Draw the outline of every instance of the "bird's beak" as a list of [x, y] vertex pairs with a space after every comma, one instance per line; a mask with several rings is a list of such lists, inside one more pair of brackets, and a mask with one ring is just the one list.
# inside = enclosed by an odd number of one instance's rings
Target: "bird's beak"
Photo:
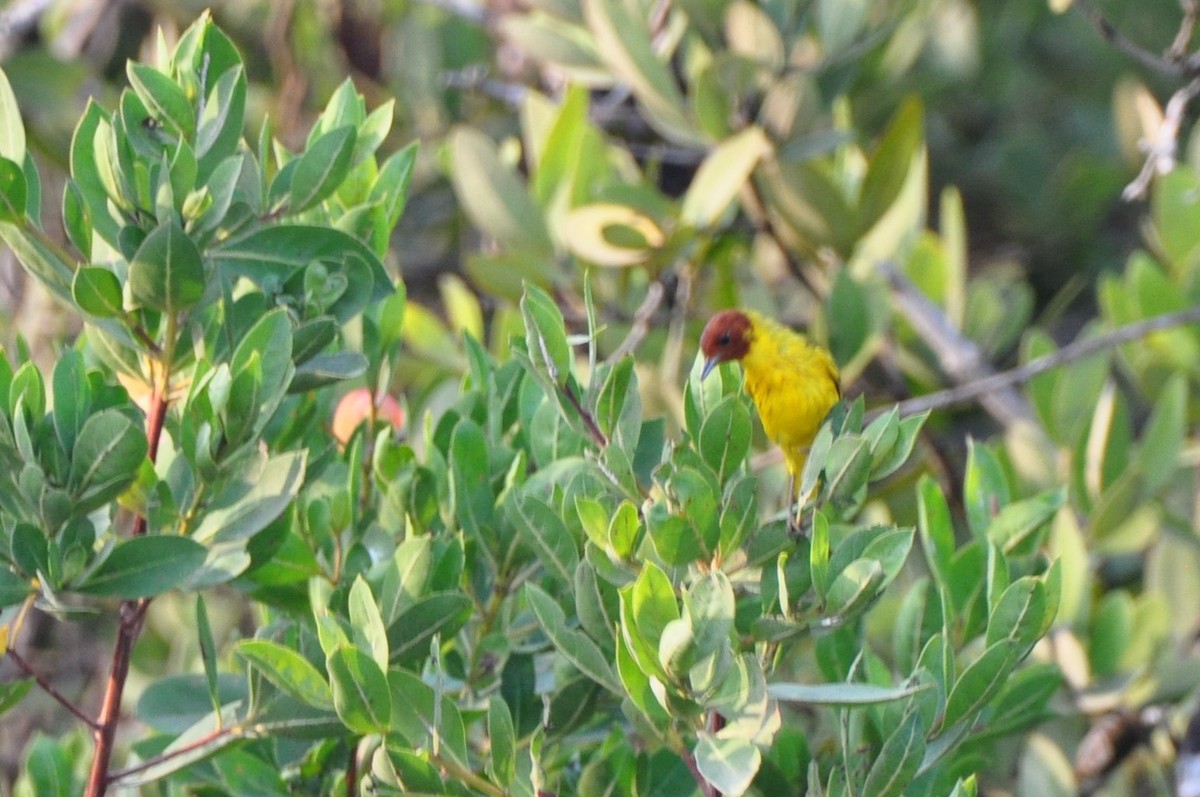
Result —
[[714, 355], [706, 360], [701, 373], [701, 379], [703, 380], [709, 374], [711, 370], [721, 362], [720, 358]]

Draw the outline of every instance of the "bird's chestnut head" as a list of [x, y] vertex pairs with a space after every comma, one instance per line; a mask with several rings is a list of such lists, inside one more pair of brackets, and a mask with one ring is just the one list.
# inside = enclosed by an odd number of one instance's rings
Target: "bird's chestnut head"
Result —
[[700, 348], [705, 360], [701, 376], [702, 380], [718, 364], [732, 360], [739, 360], [747, 354], [750, 345], [752, 325], [749, 316], [738, 310], [725, 310], [712, 317], [703, 331], [700, 342]]

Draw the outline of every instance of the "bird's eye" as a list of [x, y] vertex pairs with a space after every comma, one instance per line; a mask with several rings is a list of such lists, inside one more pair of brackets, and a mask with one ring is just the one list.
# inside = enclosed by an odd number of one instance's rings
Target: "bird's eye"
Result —
[[718, 338], [718, 343], [723, 346], [731, 343], [731, 336], [729, 332], [725, 332]]

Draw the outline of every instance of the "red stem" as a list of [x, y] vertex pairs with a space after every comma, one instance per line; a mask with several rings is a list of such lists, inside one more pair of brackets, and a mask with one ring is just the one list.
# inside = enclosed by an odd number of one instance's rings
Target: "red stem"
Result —
[[161, 754], [124, 769], [112, 773], [106, 780], [113, 781], [143, 771], [159, 764], [207, 745], [220, 738], [234, 733], [241, 730], [235, 726], [216, 729], [191, 743], [173, 750], [168, 753]]
[[[119, 611], [119, 625], [108, 679], [100, 712], [92, 726], [95, 745], [93, 759], [84, 797], [104, 797], [110, 780], [109, 772], [124, 689], [128, 675], [133, 648], [143, 626], [145, 615], [149, 605], [149, 599], [122, 601]], [[156, 460], [159, 442], [162, 433], [168, 402], [168, 380], [164, 378], [161, 384], [154, 385], [147, 414], [148, 455], [152, 463]], [[140, 536], [147, 532], [147, 516], [140, 513], [135, 520], [131, 535]]]
[[357, 783], [358, 775], [358, 741], [353, 741], [350, 746], [345, 780], [346, 792], [347, 797], [352, 797], [358, 793]]

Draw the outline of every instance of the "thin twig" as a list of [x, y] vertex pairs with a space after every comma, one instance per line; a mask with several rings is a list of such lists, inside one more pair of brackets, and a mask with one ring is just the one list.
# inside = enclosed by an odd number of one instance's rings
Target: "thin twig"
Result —
[[22, 657], [11, 647], [6, 652], [10, 659], [27, 675], [33, 678], [37, 686], [41, 689], [73, 715], [94, 731], [98, 727], [95, 721], [86, 715], [71, 701], [63, 695], [41, 675]]
[[1172, 61], [1182, 61], [1194, 35], [1199, 7], [1196, 0], [1180, 0], [1180, 7], [1183, 14], [1178, 32], [1167, 53], [1167, 58]]
[[1146, 154], [1146, 159], [1137, 177], [1126, 186], [1122, 193], [1122, 200], [1133, 201], [1144, 197], [1155, 174], [1165, 174], [1175, 169], [1179, 130], [1184, 114], [1191, 102], [1200, 92], [1200, 77], [1196, 77], [1175, 92], [1168, 102], [1158, 127], [1138, 143]]
[[898, 405], [900, 416], [907, 416], [926, 411], [942, 409], [967, 402], [1027, 381], [1045, 372], [1160, 331], [1183, 325], [1200, 323], [1200, 304], [1181, 311], [1163, 314], [1119, 327], [1109, 332], [1073, 342], [1050, 354], [1034, 359], [1016, 368], [956, 387], [902, 401]]
[[585, 409], [568, 382], [561, 386], [561, 392], [577, 413], [587, 428], [594, 441], [601, 449], [608, 445], [608, 439], [589, 412]]
[[[977, 344], [962, 334], [937, 306], [933, 303], [892, 264], [885, 262], [879, 267], [891, 286], [893, 303], [933, 352], [939, 365], [953, 383], [961, 385], [973, 384], [994, 374], [994, 369]], [[1022, 395], [1007, 386], [979, 395], [985, 410], [1006, 427], [1018, 422], [1032, 419], [1035, 413]]]
[[111, 772], [108, 779], [110, 783], [146, 770], [177, 757], [191, 752], [228, 735], [244, 733], [242, 726], [235, 725], [216, 729], [192, 742], [175, 749], [171, 749], [159, 755], [155, 756], [123, 769]]
[[349, 753], [345, 778], [346, 793], [346, 797], [354, 797], [358, 792], [358, 754], [359, 740], [355, 740], [350, 745], [350, 749]]
[[650, 284], [645, 298], [635, 312], [628, 334], [612, 353], [606, 358], [606, 362], [613, 363], [618, 361], [635, 350], [648, 333], [650, 328], [650, 320], [661, 304], [665, 295], [665, 290], [661, 282], [657, 281]]
[[701, 794], [705, 797], [722, 797], [716, 788], [704, 778], [699, 769], [694, 754], [689, 750], [685, 749], [681, 755], [687, 767], [701, 790]]
[[1075, 0], [1074, 5], [1087, 16], [1102, 37], [1117, 49], [1147, 67], [1168, 76], [1176, 77], [1187, 76], [1193, 69], [1190, 65], [1190, 61], [1178, 61], [1162, 57], [1127, 38], [1097, 9], [1091, 4], [1090, 0]]

